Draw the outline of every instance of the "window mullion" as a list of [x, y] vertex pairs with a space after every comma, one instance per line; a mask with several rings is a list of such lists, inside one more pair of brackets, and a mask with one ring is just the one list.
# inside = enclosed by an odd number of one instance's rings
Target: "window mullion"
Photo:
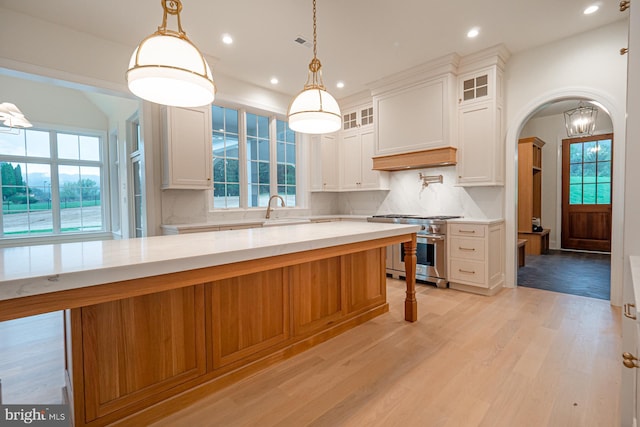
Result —
[[238, 109], [238, 126], [239, 174], [240, 196], [239, 207], [242, 209], [247, 209], [249, 205], [248, 178], [248, 163], [247, 144], [246, 121], [246, 109]]
[[61, 215], [60, 194], [59, 169], [57, 132], [51, 130], [50, 135], [50, 146], [51, 152], [50, 156], [51, 160], [51, 185], [50, 192], [52, 212], [52, 222], [53, 234], [57, 234], [61, 233]]
[[270, 149], [270, 173], [271, 177], [270, 182], [270, 195], [278, 195], [278, 188], [277, 161], [277, 122], [275, 116], [269, 116], [270, 123], [269, 127]]

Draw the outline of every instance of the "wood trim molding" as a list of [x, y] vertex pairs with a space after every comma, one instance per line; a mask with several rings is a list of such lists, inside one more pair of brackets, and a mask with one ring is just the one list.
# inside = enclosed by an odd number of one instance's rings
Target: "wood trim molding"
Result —
[[445, 147], [406, 153], [378, 156], [373, 158], [373, 170], [393, 171], [411, 169], [456, 165], [456, 157], [457, 149], [454, 147]]

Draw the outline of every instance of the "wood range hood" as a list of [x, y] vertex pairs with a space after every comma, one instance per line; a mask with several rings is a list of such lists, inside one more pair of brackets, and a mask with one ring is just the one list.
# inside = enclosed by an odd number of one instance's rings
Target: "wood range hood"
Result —
[[454, 147], [443, 147], [412, 152], [379, 156], [373, 157], [373, 170], [394, 171], [434, 167], [456, 165], [456, 155], [457, 149]]

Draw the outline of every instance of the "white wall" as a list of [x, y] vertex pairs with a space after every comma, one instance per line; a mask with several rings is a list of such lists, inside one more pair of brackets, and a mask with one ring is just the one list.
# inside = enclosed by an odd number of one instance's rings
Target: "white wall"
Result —
[[65, 127], [89, 130], [97, 130], [106, 132], [108, 127], [108, 117], [81, 92], [63, 87], [21, 79], [0, 75], [0, 102], [12, 102], [25, 114], [26, 118], [36, 126], [44, 126], [52, 124]]
[[[541, 219], [543, 227], [551, 229], [550, 236], [550, 248], [559, 249], [561, 245], [560, 237], [561, 221], [561, 186], [562, 182], [561, 157], [561, 141], [567, 137], [563, 113], [530, 119], [521, 131], [519, 138], [537, 137], [543, 140], [545, 144], [542, 150], [542, 215]], [[600, 111], [597, 117], [595, 134], [609, 133], [613, 131], [613, 126], [610, 118], [604, 111]]]
[[523, 125], [538, 109], [552, 101], [571, 98], [593, 99], [601, 103], [609, 112], [617, 138], [616, 142], [613, 199], [612, 272], [611, 301], [616, 305], [621, 304], [622, 240], [624, 189], [626, 69], [626, 57], [619, 55], [619, 49], [627, 45], [628, 21], [622, 20], [596, 30], [513, 55], [507, 64], [505, 72], [506, 82], [506, 110], [507, 120], [506, 156], [505, 211], [507, 247], [515, 248], [507, 251], [506, 284], [512, 286], [515, 282], [516, 261], [515, 250], [517, 213], [516, 208], [516, 184], [517, 170], [516, 149], [518, 136]]

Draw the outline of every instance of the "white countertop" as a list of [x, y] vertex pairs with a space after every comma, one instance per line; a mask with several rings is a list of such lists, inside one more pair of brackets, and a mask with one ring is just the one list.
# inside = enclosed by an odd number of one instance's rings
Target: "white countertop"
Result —
[[[166, 230], [187, 231], [204, 230], [218, 227], [251, 226], [259, 227], [269, 221], [264, 218], [255, 218], [251, 219], [243, 218], [241, 219], [228, 219], [212, 221], [204, 223], [167, 224], [163, 224], [161, 227]], [[333, 221], [339, 221], [343, 220], [350, 221], [366, 221], [368, 215], [358, 215], [336, 214], [334, 215], [329, 215], [293, 216], [282, 216], [277, 218], [277, 220], [285, 221], [288, 220], [294, 221], [300, 219], [305, 219], [312, 222]]]
[[272, 227], [197, 233], [123, 240], [81, 242], [8, 248], [0, 248], [0, 300], [9, 299], [157, 275], [232, 263], [389, 237], [417, 232], [421, 227], [412, 225], [359, 222], [326, 222]]
[[491, 219], [471, 218], [467, 218], [463, 217], [461, 218], [450, 219], [446, 221], [448, 222], [459, 223], [467, 223], [474, 224], [489, 225], [498, 224], [504, 222], [504, 219]]

